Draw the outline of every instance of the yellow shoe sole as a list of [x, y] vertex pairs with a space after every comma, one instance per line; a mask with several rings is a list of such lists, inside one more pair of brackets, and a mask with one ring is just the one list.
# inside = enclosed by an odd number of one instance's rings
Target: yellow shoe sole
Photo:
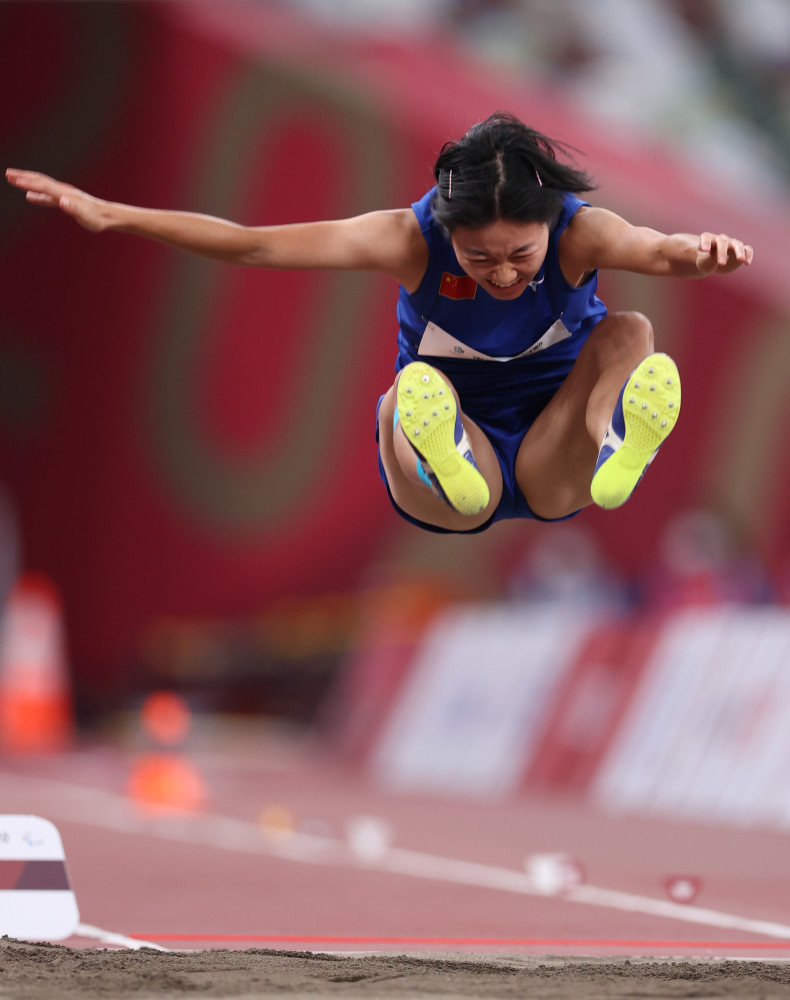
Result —
[[414, 362], [403, 368], [398, 382], [397, 399], [400, 424], [409, 442], [431, 468], [452, 507], [460, 513], [468, 515], [477, 514], [488, 505], [490, 497], [487, 483], [477, 468], [459, 453], [455, 440], [455, 427], [457, 408], [453, 392], [436, 370], [421, 362]]
[[[660, 446], [674, 428], [680, 410], [681, 394], [679, 373], [673, 360], [667, 354], [657, 353], [649, 356], [640, 363], [626, 382], [617, 406], [622, 408], [622, 423], [616, 430], [623, 428], [622, 442], [597, 468], [592, 479], [591, 494], [593, 501], [603, 509], [614, 509], [625, 503], [641, 479]], [[608, 445], [605, 437], [602, 450]], [[615, 426], [620, 422], [614, 417]]]

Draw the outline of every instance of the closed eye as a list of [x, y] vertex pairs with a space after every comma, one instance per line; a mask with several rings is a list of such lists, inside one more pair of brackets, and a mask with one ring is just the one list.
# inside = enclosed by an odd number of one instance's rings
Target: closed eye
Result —
[[[475, 253], [467, 254], [468, 259], [481, 263], [496, 262], [495, 258], [489, 255]], [[534, 255], [532, 251], [528, 252], [516, 253], [507, 258], [510, 262], [524, 262]]]
[[[523, 249], [519, 248], [506, 259], [517, 262], [524, 261], [533, 256], [536, 251], [532, 248], [528, 249]], [[470, 259], [479, 262], [487, 262], [496, 260], [493, 256], [482, 251], [470, 250], [465, 255]]]

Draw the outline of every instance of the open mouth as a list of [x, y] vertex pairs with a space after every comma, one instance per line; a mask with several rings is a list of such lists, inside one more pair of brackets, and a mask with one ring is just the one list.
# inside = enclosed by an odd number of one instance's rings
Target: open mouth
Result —
[[492, 279], [487, 279], [488, 284], [497, 289], [504, 290], [510, 290], [520, 285], [523, 281], [523, 277], [518, 277], [508, 284], [502, 284], [497, 282]]

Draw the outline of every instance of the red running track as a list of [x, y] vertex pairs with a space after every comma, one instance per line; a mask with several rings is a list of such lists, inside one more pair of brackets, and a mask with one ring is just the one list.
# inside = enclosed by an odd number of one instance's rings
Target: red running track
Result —
[[[529, 955], [731, 956], [745, 958], [790, 958], [790, 871], [785, 833], [711, 827], [596, 814], [577, 803], [524, 796], [515, 801], [480, 804], [390, 795], [306, 742], [233, 729], [203, 741], [191, 757], [205, 781], [209, 796], [202, 811], [187, 815], [150, 812], [128, 797], [125, 790], [135, 757], [114, 745], [94, 745], [56, 756], [6, 758], [0, 765], [2, 812], [42, 815], [60, 829], [82, 921], [79, 934], [64, 943], [76, 946], [133, 946], [143, 941], [169, 948], [283, 948], [291, 950], [507, 953]], [[524, 872], [528, 855], [566, 852], [584, 872], [584, 883], [555, 897], [539, 894]], [[698, 879], [699, 893], [690, 905], [671, 902], [664, 883], [674, 875]]]

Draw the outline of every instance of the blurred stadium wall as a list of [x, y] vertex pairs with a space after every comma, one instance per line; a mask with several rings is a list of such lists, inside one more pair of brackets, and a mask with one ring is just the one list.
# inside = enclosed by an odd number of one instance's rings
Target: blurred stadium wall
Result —
[[[448, 539], [416, 532], [393, 515], [378, 478], [373, 435], [375, 402], [393, 375], [396, 288], [377, 275], [251, 273], [201, 261], [122, 235], [90, 236], [54, 213], [35, 211], [8, 187], [0, 198], [3, 292], [0, 319], [0, 468], [21, 523], [24, 564], [51, 574], [64, 596], [74, 670], [84, 698], [99, 706], [117, 691], [142, 628], [155, 617], [208, 618], [253, 615], [278, 598], [354, 589], [383, 568], [417, 574], [427, 565], [462, 573], [494, 592], [514, 549], [522, 551], [540, 525], [500, 525], [483, 537]], [[788, 557], [790, 470], [783, 448], [788, 405], [785, 374], [790, 364], [790, 284], [782, 254], [790, 208], [719, 195], [702, 165], [696, 177], [682, 172], [665, 150], [638, 148], [557, 102], [552, 93], [497, 76], [433, 41], [404, 47], [344, 38], [264, 3], [0, 3], [3, 94], [0, 128], [4, 164], [43, 170], [113, 200], [215, 213], [248, 223], [283, 223], [407, 205], [430, 185], [432, 161], [444, 141], [501, 106], [579, 149], [601, 185], [595, 200], [634, 221], [667, 230], [719, 229], [753, 242], [758, 263], [734, 277], [682, 283], [606, 275], [600, 287], [611, 308], [641, 308], [654, 320], [659, 348], [675, 354], [685, 378], [684, 416], [645, 487], [620, 513], [583, 515], [621, 569], [636, 569], [668, 519], [684, 507], [704, 505], [721, 511], [774, 567]]]

